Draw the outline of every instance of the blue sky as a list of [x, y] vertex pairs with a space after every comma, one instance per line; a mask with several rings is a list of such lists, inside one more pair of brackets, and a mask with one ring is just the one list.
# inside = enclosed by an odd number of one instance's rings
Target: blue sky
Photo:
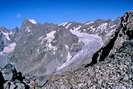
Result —
[[133, 0], [0, 0], [0, 26], [4, 26], [8, 28], [13, 28], [17, 26], [20, 27], [20, 26], [25, 18], [31, 18], [41, 23], [47, 22], [54, 23], [60, 23], [68, 21], [86, 22], [87, 21], [98, 19], [114, 19], [120, 16], [122, 16], [125, 11], [133, 9]]

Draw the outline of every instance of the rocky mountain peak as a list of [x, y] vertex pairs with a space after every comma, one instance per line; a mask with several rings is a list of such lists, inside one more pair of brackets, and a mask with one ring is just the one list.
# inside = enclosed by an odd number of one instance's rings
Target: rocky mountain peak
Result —
[[29, 24], [27, 23], [32, 24], [37, 24], [37, 22], [33, 19], [25, 19], [23, 23], [24, 24]]
[[29, 19], [27, 20], [33, 24], [37, 24], [37, 22], [33, 19]]
[[123, 32], [130, 38], [128, 39], [133, 39], [133, 11], [129, 11], [125, 13], [125, 14], [122, 18], [122, 22], [121, 23], [123, 27]]

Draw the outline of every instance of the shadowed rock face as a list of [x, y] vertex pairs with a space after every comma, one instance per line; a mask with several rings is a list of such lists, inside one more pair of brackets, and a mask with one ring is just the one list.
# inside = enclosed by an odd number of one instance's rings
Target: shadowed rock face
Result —
[[[9, 64], [7, 65], [2, 69], [1, 68], [0, 75], [0, 89], [30, 89], [30, 85], [28, 85], [28, 84], [25, 80], [25, 78], [22, 74], [21, 72], [17, 72], [17, 71], [14, 67], [13, 65]], [[6, 78], [9, 76], [11, 76], [11, 78]], [[9, 74], [13, 73], [12, 74], [12, 75]]]
[[4, 86], [3, 86], [5, 82], [5, 80], [1, 71], [0, 72], [0, 89], [4, 89]]
[[95, 53], [94, 54], [92, 58], [92, 62], [91, 63], [86, 65], [85, 67], [87, 67], [91, 65], [95, 64], [99, 61], [104, 61], [105, 58], [108, 57], [110, 53], [114, 46], [118, 36], [121, 29], [122, 28], [123, 28], [121, 23], [119, 27], [118, 27], [113, 35], [113, 36], [106, 45], [105, 45], [99, 50]]
[[132, 17], [133, 19], [132, 15], [133, 17], [133, 11], [128, 11], [130, 12], [127, 12], [123, 18], [122, 24], [124, 29], [123, 30], [127, 35], [131, 41], [132, 38], [133, 40], [133, 23], [132, 23], [133, 21]]
[[[108, 56], [110, 52], [113, 48], [115, 44], [115, 42], [117, 39], [118, 35], [120, 31], [120, 29], [117, 30], [119, 31], [116, 31], [113, 38], [111, 39], [107, 45], [104, 46], [106, 47], [103, 47], [93, 55], [92, 59], [92, 63], [90, 64], [94, 64], [97, 63], [97, 60], [101, 61], [105, 61], [103, 60]], [[98, 58], [99, 56], [99, 60]], [[93, 63], [93, 61], [94, 61], [94, 62]]]

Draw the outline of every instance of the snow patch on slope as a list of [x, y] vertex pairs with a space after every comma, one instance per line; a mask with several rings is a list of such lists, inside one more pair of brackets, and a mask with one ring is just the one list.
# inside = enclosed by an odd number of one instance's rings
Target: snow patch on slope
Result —
[[104, 23], [100, 25], [100, 27], [99, 25], [97, 29], [103, 30], [107, 29], [107, 27], [108, 23]]
[[64, 22], [64, 23], [57, 25], [60, 26], [64, 26], [68, 24], [68, 22]]
[[90, 22], [85, 23], [85, 25], [89, 25], [93, 23], [94, 23], [94, 21], [90, 21]]
[[109, 27], [112, 28], [113, 28], [117, 26], [116, 24], [111, 26]]
[[97, 29], [92, 26], [90, 26], [91, 31], [93, 31], [93, 32]]
[[72, 23], [68, 23], [70, 24], [66, 24], [68, 25], [64, 28], [68, 29]]
[[111, 30], [109, 33], [106, 34], [107, 39], [109, 37], [111, 37], [111, 35], [113, 35], [116, 29]]
[[53, 42], [51, 41], [55, 38], [54, 33], [55, 35], [56, 31], [52, 31], [48, 33], [47, 34], [47, 35], [45, 39], [46, 40], [49, 42]]
[[9, 36], [9, 33], [8, 33], [1, 31], [6, 38], [6, 39], [10, 41], [11, 40]]
[[12, 43], [10, 44], [6, 47], [4, 48], [3, 53], [9, 53], [13, 52], [16, 46], [16, 43]]
[[79, 27], [74, 27], [73, 29], [74, 31], [78, 31], [82, 26], [77, 26]]
[[65, 45], [66, 48], [68, 53], [67, 54], [67, 58], [66, 56], [67, 60], [65, 61], [69, 61], [72, 57], [72, 55], [70, 54], [68, 45]]
[[34, 19], [30, 19], [27, 21], [29, 21], [33, 24], [37, 24], [37, 23]]
[[29, 32], [27, 33], [31, 32], [31, 31], [30, 27], [26, 27], [25, 32]]
[[56, 31], [52, 31], [48, 33], [47, 32], [46, 37], [44, 36], [39, 37], [39, 38], [37, 39], [41, 41], [41, 45], [45, 43], [43, 42], [47, 42], [44, 44], [46, 44], [47, 50], [53, 50], [53, 52], [55, 55], [54, 51], [57, 50], [57, 47], [52, 45], [51, 43], [55, 38], [54, 33], [55, 35]]

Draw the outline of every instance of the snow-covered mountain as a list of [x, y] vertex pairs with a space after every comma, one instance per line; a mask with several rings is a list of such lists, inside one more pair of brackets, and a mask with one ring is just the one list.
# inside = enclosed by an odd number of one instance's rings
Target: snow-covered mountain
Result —
[[81, 32], [86, 33], [93, 34], [104, 35], [110, 32], [117, 27], [120, 19], [112, 20], [105, 20], [99, 19], [95, 21], [89, 21], [85, 23], [81, 23], [71, 22], [66, 22], [62, 24], [59, 24], [59, 26], [63, 26], [67, 29], [71, 29], [72, 30]]

